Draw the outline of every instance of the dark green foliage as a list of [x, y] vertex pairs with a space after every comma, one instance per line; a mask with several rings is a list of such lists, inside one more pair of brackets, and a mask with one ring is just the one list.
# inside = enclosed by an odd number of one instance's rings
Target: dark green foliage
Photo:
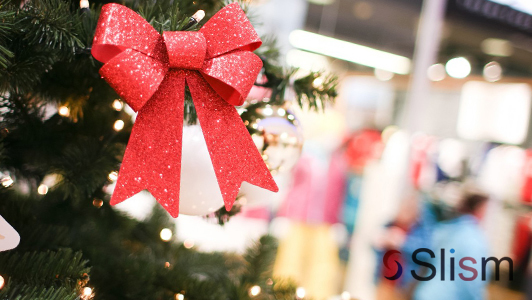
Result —
[[23, 253], [17, 252], [8, 252], [0, 257], [0, 264], [2, 267], [2, 273], [14, 282], [18, 280], [30, 285], [35, 285], [63, 287], [68, 287], [74, 291], [79, 284], [78, 281], [82, 278], [84, 273], [90, 270], [85, 266], [87, 262], [83, 260], [81, 252], [73, 253], [70, 249], [62, 250], [57, 251], [35, 252], [27, 252]]
[[0, 299], [19, 300], [71, 300], [80, 299], [77, 292], [73, 292], [66, 288], [62, 287], [57, 288], [51, 287], [49, 288], [41, 286], [27, 285], [22, 285], [15, 288], [11, 288], [11, 286], [7, 286], [4, 290], [0, 291]]

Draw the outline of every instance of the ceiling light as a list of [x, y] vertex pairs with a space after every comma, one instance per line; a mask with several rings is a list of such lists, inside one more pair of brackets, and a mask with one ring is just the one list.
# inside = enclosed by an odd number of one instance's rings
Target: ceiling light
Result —
[[290, 33], [289, 39], [292, 46], [304, 50], [320, 54], [379, 69], [399, 74], [409, 74], [411, 62], [409, 58], [379, 50], [349, 42], [317, 34], [301, 30], [296, 30]]
[[493, 56], [497, 56], [504, 57], [511, 56], [513, 53], [513, 48], [512, 44], [508, 41], [503, 39], [489, 38], [483, 41], [480, 46], [482, 51], [487, 54]]
[[489, 82], [494, 82], [500, 80], [502, 76], [502, 68], [500, 64], [498, 62], [492, 61], [485, 65], [483, 71], [483, 75], [485, 80]]
[[453, 58], [451, 59], [446, 63], [445, 68], [449, 76], [460, 79], [467, 77], [470, 74], [471, 70], [471, 65], [467, 59], [463, 57], [456, 57], [458, 58]]

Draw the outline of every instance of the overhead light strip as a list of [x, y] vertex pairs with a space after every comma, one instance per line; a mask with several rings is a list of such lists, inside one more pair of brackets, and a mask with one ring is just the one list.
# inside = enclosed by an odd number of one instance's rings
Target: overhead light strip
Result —
[[411, 62], [409, 58], [387, 52], [364, 46], [341, 40], [301, 30], [296, 30], [290, 33], [289, 40], [292, 46], [296, 48], [324, 55], [343, 60], [362, 65], [392, 72], [398, 74], [408, 74], [411, 66]]

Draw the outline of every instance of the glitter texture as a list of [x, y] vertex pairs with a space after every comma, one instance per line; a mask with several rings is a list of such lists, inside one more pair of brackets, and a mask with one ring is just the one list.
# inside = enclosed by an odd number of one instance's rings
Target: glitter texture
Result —
[[278, 191], [276, 184], [263, 161], [234, 106], [241, 105], [249, 92], [262, 66], [261, 60], [251, 52], [261, 45], [260, 39], [238, 4], [232, 3], [218, 12], [197, 32], [164, 32], [162, 36], [139, 15], [122, 5], [108, 4], [103, 7], [97, 28], [92, 49], [93, 57], [105, 63], [100, 71], [101, 75], [138, 114], [124, 157], [115, 189], [111, 201], [112, 205], [119, 203], [145, 189], [149, 190], [164, 208], [174, 217], [178, 217], [185, 84], [189, 87], [194, 102], [226, 208], [231, 209], [243, 181], [274, 191]]

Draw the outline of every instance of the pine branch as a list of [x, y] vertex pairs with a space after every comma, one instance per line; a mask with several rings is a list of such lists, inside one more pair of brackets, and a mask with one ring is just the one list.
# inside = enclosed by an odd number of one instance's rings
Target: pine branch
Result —
[[243, 283], [257, 283], [261, 281], [261, 279], [266, 279], [272, 276], [272, 266], [277, 250], [277, 240], [271, 236], [265, 235], [267, 236], [262, 236], [256, 244], [248, 249], [244, 255], [244, 258], [248, 266], [242, 280]]
[[0, 299], [3, 300], [74, 300], [79, 299], [79, 293], [67, 288], [61, 287], [58, 288], [54, 287], [49, 287], [29, 285], [23, 285], [13, 286], [12, 284], [8, 284], [4, 289], [0, 290]]
[[61, 59], [69, 60], [79, 49], [86, 48], [78, 36], [82, 29], [79, 15], [71, 12], [67, 3], [61, 0], [27, 1], [22, 8], [5, 2], [0, 3], [0, 13], [8, 17], [3, 24], [5, 28], [0, 38], [0, 48], [4, 62], [0, 66], [0, 91], [19, 92], [30, 91], [33, 85], [38, 83], [43, 73], [50, 70], [55, 62]]
[[[336, 90], [338, 83], [338, 78], [334, 75], [327, 75], [322, 72], [311, 72], [309, 75], [295, 80], [293, 86], [299, 104], [302, 108], [306, 104], [310, 109], [319, 110], [324, 110], [326, 103], [333, 102], [337, 94]], [[318, 78], [323, 78], [321, 84], [317, 85], [315, 83]]]
[[59, 54], [64, 57], [68, 57], [76, 53], [76, 50], [86, 48], [78, 36], [81, 30], [81, 25], [80, 16], [71, 12], [69, 4], [62, 0], [41, 0], [37, 1], [27, 2], [22, 9], [22, 17], [20, 21], [20, 25], [24, 29], [24, 40], [30, 45], [39, 45], [46, 49], [60, 50]]
[[[314, 110], [323, 110], [327, 103], [332, 103], [337, 95], [338, 78], [334, 75], [328, 74], [322, 71], [318, 72], [310, 72], [306, 75], [301, 77], [299, 68], [284, 68], [279, 65], [279, 52], [274, 38], [266, 37], [263, 46], [256, 51], [263, 61], [263, 69], [266, 79], [266, 83], [255, 83], [259, 86], [270, 88], [272, 92], [270, 103], [275, 104], [282, 104], [285, 100], [286, 89], [293, 88], [296, 98], [297, 104], [301, 107], [307, 107]], [[322, 83], [315, 84], [318, 77]]]
[[7, 276], [13, 285], [20, 284], [51, 287], [68, 287], [72, 290], [75, 290], [83, 278], [85, 273], [89, 272], [89, 268], [86, 267], [87, 261], [82, 258], [81, 252], [74, 252], [70, 249], [61, 249], [57, 251], [35, 252], [25, 252], [27, 253], [12, 252], [0, 253], [0, 274]]
[[12, 52], [5, 46], [9, 40], [9, 36], [12, 32], [16, 24], [14, 20], [15, 13], [12, 11], [4, 11], [3, 8], [4, 6], [8, 5], [6, 1], [2, 1], [0, 4], [0, 20], [3, 20], [0, 24], [0, 67], [6, 68], [8, 64], [8, 60], [14, 56], [13, 52]]

